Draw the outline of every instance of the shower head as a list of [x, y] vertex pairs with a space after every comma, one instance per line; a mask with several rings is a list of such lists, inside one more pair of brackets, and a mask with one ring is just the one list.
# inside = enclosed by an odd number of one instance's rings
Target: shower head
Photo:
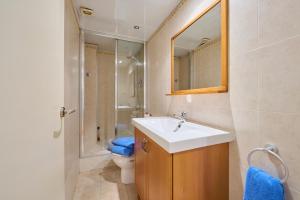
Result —
[[127, 59], [133, 60], [137, 62], [138, 62], [138, 59], [136, 57], [132, 56], [127, 56]]
[[126, 58], [134, 61], [132, 62], [134, 63], [138, 66], [143, 66], [143, 64], [134, 56], [127, 56]]

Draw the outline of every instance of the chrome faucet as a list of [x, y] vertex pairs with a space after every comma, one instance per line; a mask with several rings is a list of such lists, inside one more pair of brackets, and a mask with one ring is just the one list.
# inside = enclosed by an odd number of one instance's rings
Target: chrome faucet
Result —
[[183, 121], [186, 122], [186, 118], [187, 114], [186, 112], [181, 112], [181, 113], [178, 117], [175, 113], [174, 116], [173, 114], [174, 118], [181, 120], [179, 121]]
[[177, 126], [174, 130], [173, 132], [177, 132], [181, 127], [183, 123], [184, 124], [186, 122], [186, 118], [187, 114], [186, 112], [180, 112], [182, 113], [178, 116], [177, 117], [174, 113], [174, 117], [178, 119], [179, 119], [178, 125]]

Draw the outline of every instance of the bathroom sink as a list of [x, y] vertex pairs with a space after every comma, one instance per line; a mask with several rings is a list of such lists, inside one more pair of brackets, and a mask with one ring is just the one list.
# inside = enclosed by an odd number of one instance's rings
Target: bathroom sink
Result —
[[234, 140], [234, 135], [231, 133], [213, 128], [189, 122], [184, 122], [176, 132], [175, 130], [178, 125], [180, 120], [170, 117], [149, 117], [147, 118], [136, 118], [132, 119], [132, 124], [137, 128], [146, 134], [146, 135], [163, 148], [169, 153], [175, 153], [179, 152], [198, 148], [217, 144], [226, 143]]

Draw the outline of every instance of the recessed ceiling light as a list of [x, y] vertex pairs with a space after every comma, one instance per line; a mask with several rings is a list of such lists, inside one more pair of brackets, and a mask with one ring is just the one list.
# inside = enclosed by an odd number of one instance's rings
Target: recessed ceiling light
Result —
[[137, 30], [140, 29], [140, 26], [136, 25], [133, 27], [133, 28]]
[[92, 9], [85, 7], [81, 6], [80, 8], [80, 12], [82, 15], [89, 16], [93, 15], [94, 13], [93, 9]]
[[119, 60], [118, 63], [120, 64], [124, 61], [121, 60]]

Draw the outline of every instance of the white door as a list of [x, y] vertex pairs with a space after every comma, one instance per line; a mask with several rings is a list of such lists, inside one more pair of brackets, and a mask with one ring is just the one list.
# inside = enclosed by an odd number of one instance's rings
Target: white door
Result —
[[57, 138], [53, 138], [53, 131], [60, 129], [59, 108], [64, 105], [64, 1], [58, 0], [45, 1], [35, 0], [0, 0], [0, 22], [1, 26], [0, 35], [0, 157], [0, 200], [64, 200], [64, 132]]

